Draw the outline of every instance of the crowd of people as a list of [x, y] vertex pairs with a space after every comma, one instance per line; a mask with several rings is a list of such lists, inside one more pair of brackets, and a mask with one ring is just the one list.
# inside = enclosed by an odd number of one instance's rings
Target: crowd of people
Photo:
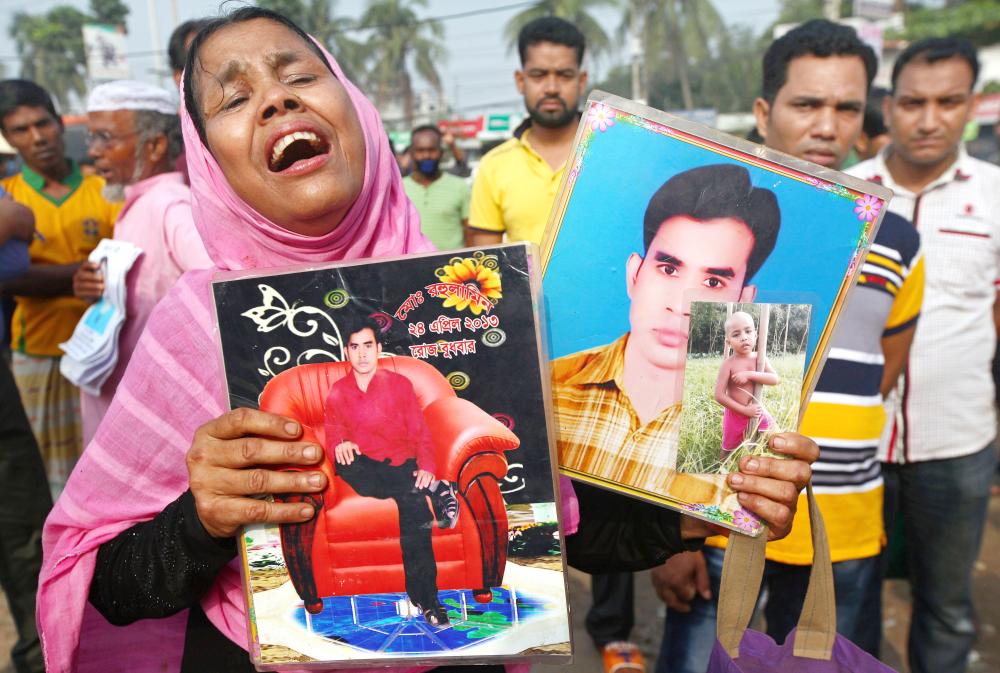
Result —
[[[515, 84], [529, 115], [509, 140], [486, 154], [468, 185], [468, 167], [454, 138], [434, 125], [415, 128], [402, 158], [394, 153], [377, 111], [320, 45], [282, 15], [248, 6], [218, 18], [185, 22], [169, 41], [179, 94], [133, 80], [100, 84], [87, 95], [88, 149], [96, 174], [86, 176], [65, 151], [62, 122], [46, 90], [24, 79], [0, 81], [0, 134], [20, 156], [20, 171], [0, 182], [0, 288], [17, 303], [10, 322], [10, 362], [0, 362], [0, 479], [8, 495], [0, 509], [0, 577], [19, 635], [11, 657], [17, 671], [251, 671], [234, 535], [248, 522], [297, 523], [316, 515], [303, 501], [263, 501], [254, 495], [320, 492], [327, 480], [315, 467], [328, 448], [301, 441], [299, 425], [258, 410], [229, 410], [211, 319], [210, 283], [214, 272], [278, 267], [518, 241], [540, 243], [571, 152], [588, 83], [582, 32], [565, 20], [547, 16], [527, 24], [519, 35]], [[849, 27], [814, 19], [775, 39], [764, 56], [762, 89], [754, 107], [758, 143], [831, 169], [848, 168], [853, 175], [887, 185], [895, 194], [832, 339], [830, 354], [799, 432], [776, 434], [771, 447], [792, 459], [744, 459], [728, 480], [743, 504], [770, 525], [762, 609], [769, 634], [781, 642], [798, 621], [813, 557], [802, 492], [811, 476], [830, 536], [839, 632], [877, 658], [882, 637], [881, 598], [887, 531], [903, 535], [914, 598], [907, 660], [913, 673], [963, 673], [977, 634], [971, 587], [997, 461], [991, 367], [1000, 315], [1000, 169], [965, 154], [961, 135], [971, 115], [979, 66], [975, 50], [962, 39], [936, 38], [912, 43], [896, 60], [889, 91], [872, 92], [877, 56]], [[712, 648], [725, 539], [697, 519], [562, 479], [567, 562], [591, 574], [593, 599], [585, 624], [609, 671], [641, 673], [647, 666], [629, 636], [635, 622], [633, 571], [647, 568], [668, 613], [656, 673], [705, 673]], [[106, 291], [101, 266], [88, 258], [102, 237], [133, 243], [144, 252], [127, 276], [127, 313], [116, 368], [96, 396], [79, 390], [60, 374], [60, 350], [88, 306]], [[671, 408], [628, 413], [622, 433], [659, 428], [660, 441], [676, 441]], [[586, 383], [629, 409], [642, 407], [616, 379]], [[498, 672], [502, 665], [399, 669]], [[442, 169], [446, 147], [456, 159], [452, 172]], [[297, 131], [310, 138], [278, 143]]]

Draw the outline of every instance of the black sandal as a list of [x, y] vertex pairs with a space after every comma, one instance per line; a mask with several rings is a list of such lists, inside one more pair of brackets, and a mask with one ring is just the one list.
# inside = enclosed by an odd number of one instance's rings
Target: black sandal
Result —
[[429, 625], [437, 627], [440, 626], [447, 626], [450, 622], [448, 617], [446, 608], [441, 604], [437, 602], [436, 606], [423, 610], [423, 615], [425, 620]]
[[440, 528], [452, 529], [457, 525], [459, 512], [459, 502], [455, 495], [454, 488], [450, 482], [441, 480], [435, 490], [430, 491], [432, 508], [435, 516], [435, 525]]

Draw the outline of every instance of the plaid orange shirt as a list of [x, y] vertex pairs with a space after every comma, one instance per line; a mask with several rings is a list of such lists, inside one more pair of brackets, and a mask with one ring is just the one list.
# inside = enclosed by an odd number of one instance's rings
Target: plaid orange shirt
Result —
[[623, 388], [623, 369], [626, 334], [610, 344], [567, 355], [552, 362], [553, 395], [560, 467], [571, 476], [594, 482], [623, 487], [634, 494], [648, 494], [691, 502], [707, 501], [719, 491], [716, 485], [694, 475], [678, 475], [674, 470], [676, 464], [681, 404], [673, 404], [662, 411], [649, 423], [640, 426], [639, 418]]

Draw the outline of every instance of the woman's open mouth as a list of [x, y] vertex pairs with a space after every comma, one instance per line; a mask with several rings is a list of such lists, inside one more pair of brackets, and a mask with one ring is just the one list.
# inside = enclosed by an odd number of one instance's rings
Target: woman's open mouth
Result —
[[290, 171], [298, 173], [310, 169], [313, 165], [322, 161], [309, 161], [317, 159], [325, 159], [330, 150], [330, 144], [317, 133], [309, 130], [300, 130], [289, 133], [278, 138], [273, 144], [268, 160], [268, 167], [273, 172], [279, 173]]

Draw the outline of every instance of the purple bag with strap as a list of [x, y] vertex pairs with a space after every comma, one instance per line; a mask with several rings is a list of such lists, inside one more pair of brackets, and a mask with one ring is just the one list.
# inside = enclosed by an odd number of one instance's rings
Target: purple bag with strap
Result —
[[893, 670], [836, 632], [836, 610], [832, 566], [825, 526], [810, 484], [807, 489], [814, 555], [806, 597], [797, 627], [788, 636], [780, 647], [768, 635], [747, 629], [755, 605], [763, 573], [766, 531], [754, 538], [741, 535], [731, 536], [727, 547], [719, 597], [717, 635], [707, 673], [895, 673]]

